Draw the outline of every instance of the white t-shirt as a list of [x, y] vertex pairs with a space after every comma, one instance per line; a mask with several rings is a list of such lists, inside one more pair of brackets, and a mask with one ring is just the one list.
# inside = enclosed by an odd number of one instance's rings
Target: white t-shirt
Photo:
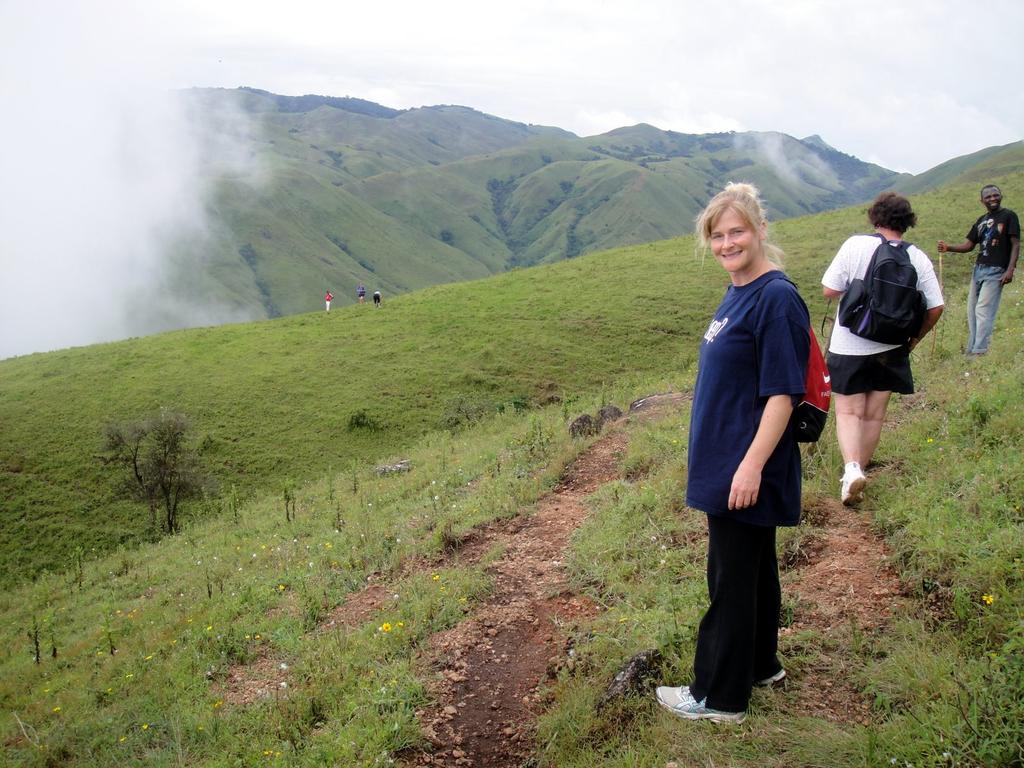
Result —
[[[880, 242], [876, 235], [854, 235], [845, 241], [822, 277], [822, 285], [833, 290], [845, 292], [854, 279], [863, 279], [870, 261]], [[849, 329], [838, 323], [838, 310], [828, 351], [838, 354], [860, 356], [875, 354], [896, 348], [901, 345], [880, 343], [854, 335]], [[912, 243], [907, 250], [918, 275], [917, 289], [924, 294], [926, 307], [930, 309], [944, 305], [940, 286], [929, 257]]]

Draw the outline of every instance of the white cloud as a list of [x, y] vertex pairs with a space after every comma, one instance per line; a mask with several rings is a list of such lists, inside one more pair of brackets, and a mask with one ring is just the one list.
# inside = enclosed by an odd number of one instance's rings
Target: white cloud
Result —
[[9, 73], [0, 84], [0, 100], [9, 107], [0, 126], [0, 144], [9, 149], [0, 158], [3, 199], [0, 209], [0, 357], [116, 338], [173, 327], [239, 319], [239, 313], [167, 292], [171, 276], [167, 249], [179, 236], [201, 240], [205, 232], [202, 170], [214, 156], [218, 163], [238, 165], [239, 157], [230, 152], [231, 123], [219, 125], [216, 143], [184, 112], [180, 95], [153, 85], [163, 71], [163, 39], [156, 19], [129, 15], [127, 27], [111, 23], [111, 13], [126, 9], [108, 4], [84, 5], [36, 5], [33, 11], [6, 6], [0, 24], [15, 46], [0, 46], [0, 72]]
[[378, 99], [398, 108], [456, 102], [523, 122], [556, 125], [583, 135], [616, 127], [607, 121], [617, 115], [684, 132], [754, 129], [803, 136], [816, 133], [840, 149], [896, 169], [920, 172], [955, 155], [1020, 138], [1024, 107], [1007, 92], [1012, 73], [1020, 70], [1012, 44], [993, 41], [976, 67], [965, 66], [966, 57], [982, 57], [965, 33], [983, 23], [1013, 30], [1024, 22], [1024, 6], [1014, 0], [995, 0], [980, 8], [954, 0], [913, 0], [895, 5], [887, 0], [862, 0], [855, 5], [831, 0], [737, 0], [725, 6], [690, 0], [640, 0], [635, 3], [530, 0], [508, 6], [453, 0], [426, 5], [410, 1], [355, 5], [299, 0], [286, 4], [229, 0], [211, 4], [190, 0], [181, 13], [195, 33], [180, 40], [189, 79], [175, 85], [250, 85], [288, 94], [315, 92]]
[[247, 85], [285, 94], [315, 93], [366, 98], [398, 108], [453, 102], [518, 121], [551, 125], [588, 135], [639, 122], [689, 133], [737, 130], [778, 131], [801, 137], [816, 133], [841, 150], [896, 170], [919, 172], [957, 155], [1021, 139], [1024, 105], [1013, 89], [1020, 66], [1009, 31], [1022, 27], [1024, 7], [1018, 0], [992, 0], [982, 6], [954, 0], [858, 0], [735, 0], [727, 5], [695, 0], [532, 0], [502, 5], [465, 0], [340, 3], [323, 0], [217, 0], [153, 0], [144, 4], [124, 0], [0, 1], [0, 95], [6, 108], [0, 141], [18, 150], [0, 158], [3, 198], [0, 205], [0, 355], [11, 353], [12, 322], [48, 330], [48, 344], [85, 342], [90, 334], [116, 335], [122, 326], [126, 296], [151, 296], [165, 275], [163, 255], [152, 234], [178, 225], [202, 230], [197, 148], [163, 93], [170, 88]]

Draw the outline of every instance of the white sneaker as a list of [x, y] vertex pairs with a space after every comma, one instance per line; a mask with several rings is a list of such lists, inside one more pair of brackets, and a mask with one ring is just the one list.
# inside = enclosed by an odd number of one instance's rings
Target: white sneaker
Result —
[[688, 686], [680, 687], [673, 687], [661, 686], [656, 689], [656, 697], [659, 703], [667, 709], [672, 710], [681, 705], [691, 705], [697, 703], [690, 691]]
[[786, 672], [784, 668], [780, 668], [779, 671], [772, 675], [763, 679], [757, 680], [754, 683], [755, 686], [762, 687], [772, 686], [775, 683], [782, 681], [786, 676]]
[[850, 505], [861, 501], [862, 495], [867, 479], [857, 462], [850, 462], [847, 466], [841, 482], [841, 492], [840, 490], [841, 502], [845, 505]]
[[742, 723], [746, 717], [746, 712], [730, 712], [712, 709], [706, 706], [706, 699], [697, 702], [690, 692], [687, 686], [679, 688], [665, 687], [659, 687], [656, 692], [657, 702], [664, 708], [676, 716], [690, 720], [697, 720], [706, 719], [714, 722], [729, 723]]

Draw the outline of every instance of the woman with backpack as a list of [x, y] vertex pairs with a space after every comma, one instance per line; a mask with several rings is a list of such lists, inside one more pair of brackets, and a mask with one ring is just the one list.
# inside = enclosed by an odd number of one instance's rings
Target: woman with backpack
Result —
[[[865, 471], [878, 444], [891, 392], [914, 393], [909, 354], [938, 321], [945, 305], [932, 263], [924, 252], [901, 238], [917, 221], [909, 200], [893, 192], [884, 192], [875, 199], [867, 214], [876, 234], [855, 234], [843, 244], [822, 277], [823, 295], [830, 299], [843, 297], [832, 333], [827, 360], [835, 402], [837, 436], [845, 467], [840, 486], [841, 503], [848, 505], [860, 501], [866, 482]], [[909, 318], [897, 306], [909, 290], [915, 293], [909, 299], [920, 309]], [[909, 279], [878, 274], [878, 265], [884, 255], [895, 275], [910, 275]], [[889, 328], [879, 328], [888, 321]]]
[[802, 467], [790, 415], [804, 391], [810, 341], [808, 308], [779, 268], [780, 250], [768, 241], [766, 217], [755, 186], [732, 183], [714, 197], [697, 219], [697, 236], [728, 274], [731, 282], [702, 339], [691, 413], [686, 504], [707, 514], [708, 532], [707, 577], [710, 603], [698, 629], [692, 684], [680, 687], [662, 686], [655, 691], [658, 704], [683, 719], [742, 723], [754, 685], [770, 685], [786, 676], [777, 654], [781, 593], [776, 555], [776, 527], [799, 524]]

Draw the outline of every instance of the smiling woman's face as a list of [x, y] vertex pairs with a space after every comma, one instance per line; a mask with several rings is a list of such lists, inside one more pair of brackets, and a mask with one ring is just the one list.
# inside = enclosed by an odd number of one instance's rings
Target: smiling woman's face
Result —
[[767, 261], [763, 246], [766, 234], [764, 225], [754, 229], [732, 208], [725, 210], [712, 227], [709, 238], [712, 253], [721, 265], [729, 274], [734, 285], [745, 285], [764, 272]]

